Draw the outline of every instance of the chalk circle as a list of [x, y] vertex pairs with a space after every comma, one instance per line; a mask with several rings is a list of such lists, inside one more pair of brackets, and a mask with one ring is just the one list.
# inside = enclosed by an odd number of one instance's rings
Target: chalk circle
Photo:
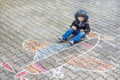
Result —
[[37, 50], [45, 47], [49, 45], [49, 42], [40, 41], [36, 40], [25, 40], [22, 45], [23, 45], [23, 46], [28, 52], [35, 53], [36, 51]]

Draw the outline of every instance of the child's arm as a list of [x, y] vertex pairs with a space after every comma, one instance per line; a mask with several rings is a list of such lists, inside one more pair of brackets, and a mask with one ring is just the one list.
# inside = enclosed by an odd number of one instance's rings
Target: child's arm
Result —
[[77, 30], [77, 27], [76, 26], [72, 26], [73, 31], [74, 30]]
[[75, 19], [70, 26], [73, 30], [77, 30], [78, 26], [77, 28], [77, 21]]
[[90, 32], [90, 28], [89, 24], [86, 24], [85, 27], [84, 32], [85, 30], [85, 34], [86, 33]]

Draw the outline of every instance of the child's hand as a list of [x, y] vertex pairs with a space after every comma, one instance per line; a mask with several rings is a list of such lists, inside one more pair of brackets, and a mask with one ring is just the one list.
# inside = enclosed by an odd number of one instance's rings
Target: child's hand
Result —
[[72, 26], [73, 31], [74, 30], [77, 30], [77, 27], [76, 26]]
[[81, 28], [80, 32], [84, 32], [83, 28], [82, 30]]

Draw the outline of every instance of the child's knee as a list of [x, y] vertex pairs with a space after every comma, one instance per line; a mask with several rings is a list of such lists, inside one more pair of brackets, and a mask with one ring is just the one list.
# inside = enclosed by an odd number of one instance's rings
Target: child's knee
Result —
[[68, 29], [69, 32], [73, 32], [74, 30], [71, 28]]

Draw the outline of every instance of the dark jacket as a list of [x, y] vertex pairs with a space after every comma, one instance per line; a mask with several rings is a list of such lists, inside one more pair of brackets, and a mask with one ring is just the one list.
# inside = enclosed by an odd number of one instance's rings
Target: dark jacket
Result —
[[77, 21], [79, 20], [75, 20], [75, 22], [74, 20], [71, 26], [72, 28], [72, 26], [76, 26], [78, 30], [79, 28], [79, 30], [82, 29], [86, 32], [84, 33], [86, 33], [90, 32], [90, 28], [88, 23]]
[[[84, 10], [78, 10], [74, 16], [75, 16], [75, 19], [71, 25], [71, 27], [74, 26], [78, 27], [76, 28], [80, 30], [81, 29], [83, 29], [85, 32], [86, 33], [90, 32], [90, 29], [88, 21], [88, 16], [86, 11]], [[80, 22], [77, 18], [80, 16], [84, 17], [84, 21], [82, 22]]]

